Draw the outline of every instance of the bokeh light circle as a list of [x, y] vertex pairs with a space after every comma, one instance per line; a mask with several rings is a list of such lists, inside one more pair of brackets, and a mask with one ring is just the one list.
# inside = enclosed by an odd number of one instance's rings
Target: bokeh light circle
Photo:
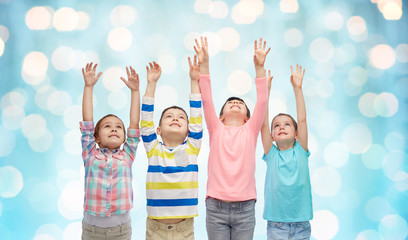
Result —
[[382, 236], [376, 231], [371, 229], [367, 230], [365, 230], [359, 233], [356, 238], [355, 240], [383, 240]]
[[155, 98], [155, 107], [157, 107], [157, 109], [163, 109], [170, 106], [175, 105], [177, 105], [178, 98], [178, 94], [174, 87], [170, 86], [159, 86], [156, 91]]
[[62, 190], [61, 194], [58, 199], [58, 210], [60, 214], [64, 217], [69, 220], [73, 220], [80, 219], [83, 215], [83, 184], [80, 180], [76, 180], [70, 182], [66, 184]]
[[41, 182], [37, 183], [33, 186], [30, 186], [28, 199], [31, 207], [33, 210], [39, 213], [54, 213], [57, 207], [57, 205], [55, 199], [57, 198], [58, 194], [58, 190], [54, 183], [46, 181], [45, 182]]
[[0, 39], [4, 42], [2, 43], [6, 43], [9, 38], [9, 32], [8, 28], [3, 25], [0, 25]]
[[75, 52], [69, 47], [64, 46], [60, 46], [62, 47], [59, 47], [53, 52], [51, 60], [52, 63], [55, 68], [60, 71], [67, 71], [74, 67], [76, 62], [77, 61]]
[[319, 96], [323, 98], [327, 98], [331, 97], [335, 90], [334, 85], [331, 81], [327, 79], [323, 79], [323, 80], [318, 81], [317, 88], [317, 93]]
[[403, 150], [403, 149], [405, 145], [405, 139], [406, 139], [402, 134], [401, 132], [391, 132], [387, 134], [384, 141], [384, 144], [387, 149], [391, 151], [394, 150]]
[[312, 228], [311, 236], [318, 240], [324, 240], [331, 239], [337, 235], [339, 228], [339, 223], [338, 219], [336, 215], [330, 211], [326, 210], [321, 210], [314, 213], [314, 218], [310, 221], [311, 223], [311, 230]]
[[319, 121], [318, 124], [319, 128], [317, 130], [320, 136], [324, 138], [330, 138], [336, 134], [337, 133], [337, 129], [340, 123], [340, 118], [338, 113], [333, 111], [325, 111], [321, 116]]
[[15, 130], [20, 128], [25, 115], [24, 109], [19, 106], [15, 105], [11, 105], [4, 109], [2, 113], [2, 118], [3, 126], [8, 129]]
[[63, 141], [63, 145], [66, 152], [70, 153], [72, 155], [80, 155], [82, 151], [82, 147], [80, 141], [79, 143], [78, 139], [81, 139], [81, 135], [78, 129], [73, 129], [71, 130], [65, 134]]
[[24, 118], [22, 125], [22, 131], [25, 136], [29, 139], [35, 140], [38, 139], [45, 134], [46, 130], [46, 125], [47, 125], [45, 120], [41, 115], [35, 114], [31, 114]]
[[175, 71], [177, 67], [177, 61], [175, 57], [171, 55], [167, 54], [164, 54], [160, 55], [157, 61], [157, 63], [161, 66], [163, 74], [164, 73], [171, 73]]
[[1, 145], [0, 152], [0, 157], [4, 157], [7, 156], [12, 153], [15, 147], [16, 141], [15, 142], [15, 137], [13, 132], [7, 129], [0, 126], [0, 147]]
[[287, 30], [284, 35], [284, 39], [286, 44], [291, 47], [297, 47], [301, 45], [303, 41], [303, 35], [301, 31], [299, 29], [295, 28], [291, 28]]
[[107, 41], [110, 47], [114, 50], [120, 52], [122, 52], [126, 50], [131, 46], [133, 39], [132, 33], [126, 28], [121, 27], [117, 27], [115, 28], [109, 32]]
[[377, 112], [374, 107], [374, 102], [378, 95], [374, 93], [367, 93], [360, 97], [358, 105], [360, 111], [364, 116], [369, 117], [376, 117], [378, 113]]
[[327, 13], [324, 19], [324, 23], [327, 29], [334, 31], [337, 31], [341, 29], [343, 25], [343, 17], [339, 12], [335, 11], [332, 11]]
[[48, 110], [48, 104], [47, 106], [48, 99], [51, 94], [56, 91], [56, 89], [50, 85], [44, 85], [42, 86], [36, 90], [35, 101], [36, 105], [41, 109], [46, 110]]
[[333, 57], [334, 53], [334, 49], [333, 45], [330, 40], [329, 40], [325, 38], [318, 38], [314, 40], [310, 43], [309, 49], [309, 53], [314, 60], [318, 62], [326, 62], [330, 60]]
[[384, 44], [379, 44], [381, 45], [377, 45], [371, 49], [370, 50], [368, 55], [371, 65], [379, 69], [388, 69], [393, 66], [396, 60], [396, 54], [392, 48], [388, 45]]
[[50, 223], [46, 224], [44, 224], [39, 227], [35, 233], [37, 235], [47, 235], [51, 237], [53, 237], [53, 239], [60, 239], [60, 238], [62, 235], [62, 230], [58, 225]]
[[200, 33], [196, 32], [189, 32], [184, 38], [184, 44], [185, 48], [195, 53], [194, 48], [195, 43], [195, 39], [198, 39], [196, 40], [200, 41]]
[[237, 30], [236, 30], [233, 28], [221, 28], [217, 33], [221, 42], [221, 50], [226, 51], [232, 51], [236, 49], [239, 45], [240, 41], [240, 35]]
[[[46, 74], [48, 67], [48, 60], [46, 56], [41, 52], [39, 52], [33, 51], [35, 52], [31, 52], [24, 57], [22, 70], [29, 76], [32, 77], [40, 77]], [[26, 81], [26, 82], [30, 84], [31, 83]]]
[[72, 105], [72, 101], [71, 97], [67, 92], [63, 91], [55, 91], [48, 97], [47, 104], [48, 110], [55, 115], [63, 115], [66, 109]]
[[283, 13], [296, 13], [298, 11], [299, 7], [298, 1], [296, 0], [280, 0], [280, 5], [279, 3], [280, 9]]
[[402, 7], [394, 1], [384, 1], [388, 3], [386, 3], [382, 10], [383, 15], [386, 20], [398, 20], [402, 17], [403, 11], [402, 12]]
[[255, 22], [257, 17], [258, 16], [262, 14], [264, 9], [264, 3], [260, 0], [240, 0], [232, 9], [232, 11], [231, 16], [233, 21], [237, 24], [251, 24]]
[[404, 63], [408, 62], [408, 44], [399, 44], [395, 50], [397, 59], [400, 62]]
[[[120, 77], [124, 77], [127, 76], [125, 70], [121, 68], [117, 67], [112, 67], [110, 68], [109, 68], [102, 74], [101, 79], [102, 77], [102, 82], [105, 88], [110, 91], [117, 91], [123, 88], [124, 86], [123, 82], [121, 81]], [[101, 80], [100, 78], [99, 82]]]
[[366, 203], [365, 208], [365, 212], [369, 219], [373, 221], [378, 222], [385, 216], [391, 213], [392, 209], [389, 203], [386, 198], [377, 196], [372, 198]]
[[16, 168], [12, 166], [3, 166], [5, 167], [0, 167], [0, 197], [5, 198], [13, 198], [17, 196], [19, 194], [22, 189], [24, 184], [23, 180], [23, 176], [20, 171]]
[[348, 79], [352, 84], [357, 86], [361, 86], [365, 84], [367, 80], [367, 73], [365, 69], [361, 67], [353, 67], [349, 72], [349, 79]]
[[344, 143], [340, 142], [332, 142], [326, 146], [324, 150], [324, 159], [326, 163], [330, 166], [337, 168], [342, 166], [346, 164], [348, 160], [349, 156], [348, 150]]
[[342, 184], [342, 182], [340, 174], [334, 169], [330, 167], [322, 167], [315, 170], [312, 174], [311, 179], [311, 183], [313, 187], [312, 190], [318, 195], [322, 197], [331, 197], [336, 195], [339, 191]]
[[227, 83], [228, 90], [232, 93], [232, 94], [240, 96], [245, 94], [249, 92], [251, 88], [252, 84], [252, 78], [247, 72], [238, 70], [233, 72], [228, 76]]
[[38, 152], [44, 152], [48, 151], [51, 147], [53, 142], [53, 136], [49, 130], [47, 129], [45, 129], [45, 131], [42, 135], [35, 139], [29, 139], [29, 145], [33, 151]]
[[397, 113], [399, 104], [398, 100], [392, 93], [384, 92], [383, 92], [376, 97], [373, 104], [374, 104], [374, 108], [378, 114], [379, 115], [385, 117], [390, 117]]
[[26, 100], [22, 94], [17, 91], [10, 91], [1, 98], [1, 109], [5, 110], [4, 109], [12, 105], [14, 105], [24, 108], [25, 104], [26, 104]]
[[387, 153], [387, 152], [382, 145], [374, 144], [372, 144], [368, 150], [364, 153], [363, 153], [361, 158], [365, 166], [369, 169], [379, 169], [382, 167], [384, 159]]
[[47, 234], [37, 234], [39, 235], [35, 235], [33, 240], [54, 240], [56, 239], [52, 236]]
[[228, 14], [229, 10], [228, 11], [228, 6], [225, 2], [221, 1], [212, 1], [209, 7], [209, 15], [213, 18], [217, 18], [219, 19], [226, 18]]
[[68, 107], [64, 112], [63, 118], [64, 124], [68, 129], [73, 129], [78, 130], [79, 124], [78, 122], [82, 120], [82, 106], [78, 105], [72, 105]]
[[384, 240], [405, 240], [408, 235], [408, 226], [406, 220], [400, 216], [396, 214], [392, 214], [384, 217], [381, 221], [379, 225], [379, 231], [382, 236], [383, 236]]
[[71, 31], [75, 30], [78, 25], [79, 20], [77, 12], [73, 9], [69, 7], [65, 7], [58, 9], [54, 14], [52, 20], [54, 27], [59, 31]]
[[131, 6], [124, 5], [120, 5], [115, 7], [112, 11], [110, 15], [110, 19], [114, 26], [118, 26], [127, 27], [131, 26], [135, 21], [137, 17], [137, 13], [136, 9]]
[[42, 30], [49, 29], [51, 25], [51, 15], [52, 13], [49, 8], [45, 7], [34, 7], [27, 11], [25, 18], [25, 22], [28, 28], [32, 30]]
[[84, 12], [77, 12], [78, 20], [78, 24], [76, 28], [76, 30], [84, 30], [88, 28], [90, 23], [90, 18], [88, 14]]
[[407, 154], [403, 151], [398, 150], [396, 151], [392, 151], [388, 153], [385, 157], [382, 165], [384, 173], [390, 180], [395, 181], [400, 181], [404, 179], [405, 178], [402, 169], [404, 169], [404, 163], [408, 158]]
[[[127, 94], [122, 91], [124, 90], [118, 90], [120, 91], [116, 91], [109, 93], [108, 98], [108, 104], [114, 109], [122, 109], [126, 106], [129, 101], [130, 103], [130, 99], [129, 99]], [[129, 89], [128, 88], [127, 85], [125, 88]], [[129, 92], [130, 92], [130, 90], [128, 90]]]
[[5, 44], [3, 40], [1, 38], [0, 41], [0, 57], [3, 55], [5, 47]]
[[70, 223], [65, 229], [63, 233], [63, 240], [70, 240], [77, 239], [81, 239], [82, 231], [82, 223], [79, 221], [71, 223]]
[[[145, 41], [145, 50], [148, 55], [148, 56], [156, 58], [160, 54], [167, 52], [169, 48], [169, 41], [167, 37], [161, 34], [153, 34], [149, 36], [148, 36]], [[194, 41], [193, 41], [190, 43], [192, 48], [195, 43]], [[186, 38], [185, 40], [185, 45], [186, 43]]]
[[366, 125], [358, 123], [354, 124], [352, 124], [348, 126], [347, 127], [344, 131], [342, 135], [342, 139], [344, 144], [348, 147], [350, 153], [356, 154], [360, 154], [363, 153], [368, 150], [372, 143], [372, 135], [370, 130]]
[[350, 34], [351, 35], [357, 36], [359, 35], [363, 35], [365, 34], [367, 30], [365, 20], [362, 18], [358, 16], [352, 16], [347, 22], [347, 27]]

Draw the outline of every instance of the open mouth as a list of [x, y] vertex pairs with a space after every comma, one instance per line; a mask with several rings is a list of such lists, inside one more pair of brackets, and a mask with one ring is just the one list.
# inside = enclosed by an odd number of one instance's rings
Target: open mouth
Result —
[[119, 138], [119, 136], [114, 134], [115, 135], [110, 135], [109, 138], [113, 137], [118, 138]]
[[174, 126], [181, 127], [181, 125], [177, 123], [173, 123], [169, 125], [170, 127]]
[[234, 107], [238, 107], [236, 108], [241, 109], [240, 106], [236, 105], [233, 105], [229, 108], [232, 109]]

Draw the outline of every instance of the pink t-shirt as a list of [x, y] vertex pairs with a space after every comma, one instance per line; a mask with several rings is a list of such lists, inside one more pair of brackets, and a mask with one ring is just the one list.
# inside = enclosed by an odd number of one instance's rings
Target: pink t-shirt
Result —
[[216, 113], [212, 99], [210, 75], [200, 75], [200, 86], [202, 98], [204, 114], [209, 134], [210, 151], [209, 155], [208, 166], [207, 197], [228, 201], [244, 201], [256, 198], [255, 169], [255, 153], [257, 138], [263, 123], [265, 115], [267, 103], [267, 89], [266, 78], [256, 78], [257, 100], [252, 116], [244, 125], [239, 127], [225, 126], [220, 120]]

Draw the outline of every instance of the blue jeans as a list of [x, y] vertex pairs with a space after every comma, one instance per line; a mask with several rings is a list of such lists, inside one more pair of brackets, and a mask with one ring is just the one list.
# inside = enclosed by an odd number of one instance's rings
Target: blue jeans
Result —
[[240, 202], [225, 202], [211, 198], [206, 198], [206, 225], [208, 237], [209, 240], [252, 240], [255, 226], [255, 200], [251, 200]]
[[278, 222], [268, 221], [267, 228], [267, 239], [270, 240], [309, 240], [310, 238], [311, 233], [311, 229], [309, 221], [301, 222]]

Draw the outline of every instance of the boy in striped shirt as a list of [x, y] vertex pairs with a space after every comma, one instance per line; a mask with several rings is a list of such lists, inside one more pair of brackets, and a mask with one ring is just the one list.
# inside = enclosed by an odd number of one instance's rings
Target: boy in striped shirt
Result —
[[[190, 122], [185, 111], [181, 107], [171, 106], [163, 111], [160, 120], [159, 125], [156, 130], [153, 123], [154, 95], [157, 82], [161, 74], [161, 68], [155, 61], [147, 66], [147, 85], [145, 94], [142, 100], [141, 121], [141, 134], [149, 162], [146, 183], [147, 211], [148, 215], [146, 226], [146, 239], [194, 239], [194, 225], [193, 218], [198, 215], [197, 211], [198, 197], [198, 172], [197, 157], [201, 146], [202, 134], [201, 98], [198, 81], [199, 77], [199, 67], [195, 55], [193, 64], [189, 58], [191, 84], [190, 105]], [[157, 135], [161, 136], [163, 143], [157, 139]]]

